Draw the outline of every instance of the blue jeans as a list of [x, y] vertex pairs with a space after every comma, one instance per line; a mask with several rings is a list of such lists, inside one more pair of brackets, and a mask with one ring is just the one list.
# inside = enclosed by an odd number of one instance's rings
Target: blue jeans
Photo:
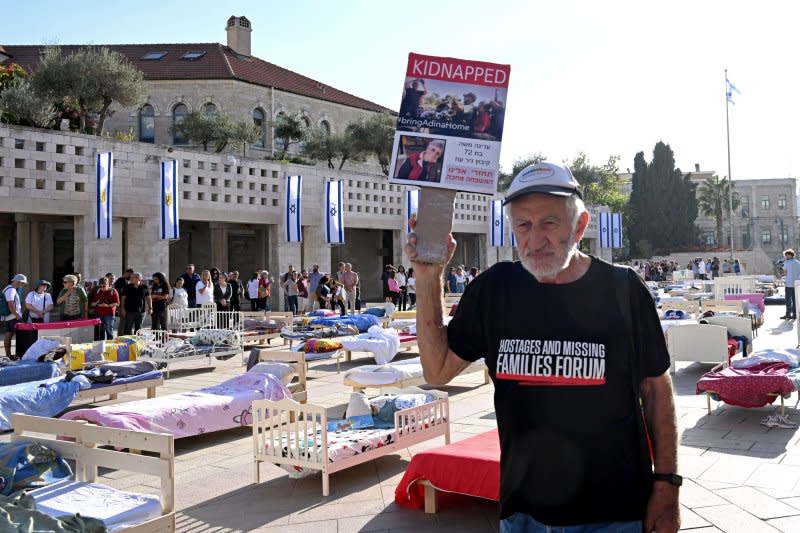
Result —
[[786, 316], [791, 317], [795, 317], [796, 315], [795, 290], [794, 287], [785, 286], [785, 296]]
[[625, 522], [613, 522], [568, 526], [547, 526], [537, 521], [529, 515], [522, 513], [515, 513], [506, 519], [502, 519], [500, 523], [500, 533], [641, 533], [643, 525], [641, 521]]
[[110, 340], [114, 339], [115, 325], [115, 316], [113, 315], [106, 316], [100, 317], [101, 322], [100, 329], [100, 334], [101, 340]]

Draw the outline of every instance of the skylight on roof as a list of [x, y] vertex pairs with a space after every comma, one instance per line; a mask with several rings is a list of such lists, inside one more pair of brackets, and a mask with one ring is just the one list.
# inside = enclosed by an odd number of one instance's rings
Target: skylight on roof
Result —
[[145, 60], [152, 61], [159, 60], [164, 57], [168, 53], [165, 51], [151, 51], [142, 56], [141, 60]]
[[181, 58], [181, 59], [188, 60], [196, 60], [204, 56], [207, 53], [204, 51], [187, 51]]

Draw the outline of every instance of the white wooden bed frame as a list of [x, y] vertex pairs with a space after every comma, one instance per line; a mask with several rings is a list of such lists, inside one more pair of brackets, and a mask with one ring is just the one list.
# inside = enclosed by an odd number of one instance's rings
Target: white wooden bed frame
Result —
[[292, 394], [293, 400], [302, 404], [306, 404], [308, 395], [307, 382], [307, 365], [304, 352], [297, 352], [285, 350], [271, 350], [260, 348], [257, 353], [259, 362], [267, 362], [276, 361], [288, 363], [293, 365], [298, 378], [298, 382], [292, 382], [286, 386]]
[[700, 311], [700, 302], [696, 300], [688, 301], [674, 301], [673, 300], [662, 302], [661, 307], [662, 315], [670, 310], [679, 310], [692, 315], [697, 315]]
[[728, 362], [727, 337], [728, 330], [725, 326], [705, 324], [686, 324], [679, 327], [670, 328], [667, 334], [667, 344], [670, 357], [670, 372], [674, 374], [676, 361], [684, 361], [714, 363], [724, 363]]
[[243, 348], [241, 342], [242, 337], [241, 332], [242, 322], [238, 316], [239, 312], [218, 312], [218, 314], [227, 315], [225, 318], [231, 319], [227, 324], [233, 324], [233, 328], [223, 328], [238, 332], [239, 343], [233, 346], [224, 346], [229, 349], [217, 351], [212, 353], [188, 352], [184, 355], [176, 357], [168, 357], [165, 351], [165, 347], [171, 338], [171, 332], [160, 330], [140, 330], [143, 337], [150, 337], [147, 341], [147, 347], [153, 350], [153, 354], [149, 356], [140, 355], [139, 359], [146, 360], [150, 360], [160, 364], [164, 364], [167, 376], [169, 376], [169, 364], [171, 363], [207, 359], [210, 367], [212, 362], [212, 357], [217, 357], [234, 356], [243, 354]]
[[[46, 418], [14, 413], [12, 417], [14, 430], [11, 441], [30, 440], [43, 444], [65, 458], [75, 460], [75, 477], [78, 481], [97, 482], [98, 468], [106, 468], [157, 477], [160, 481], [160, 493], [162, 516], [119, 530], [128, 533], [163, 533], [175, 531], [175, 512], [174, 439], [173, 435], [100, 427], [85, 422]], [[156, 455], [142, 455], [134, 451], [147, 451]], [[59, 437], [68, 437], [74, 440], [59, 440]], [[117, 451], [127, 448], [129, 452]]]
[[[96, 389], [80, 390], [73, 401], [73, 403], [92, 401], [99, 397], [109, 396], [108, 400], [117, 400], [118, 394], [135, 390], [147, 389], [147, 398], [152, 398], [156, 396], [156, 389], [164, 383], [163, 376], [158, 378], [116, 385], [111, 385]], [[56, 340], [65, 346], [67, 352], [65, 356], [68, 364], [71, 357], [71, 338], [62, 336], [43, 336], [47, 339]]]
[[[387, 388], [402, 388], [414, 386], [418, 386], [426, 384], [424, 376], [419, 376], [411, 378], [398, 380], [394, 382], [386, 384], [366, 384], [360, 383], [348, 378], [343, 379], [344, 385], [351, 387], [354, 392], [362, 392], [366, 389], [373, 388], [381, 390]], [[482, 371], [484, 375], [484, 384], [492, 383], [489, 373], [488, 368], [483, 361], [476, 361], [468, 365], [459, 375], [463, 375]]]
[[214, 327], [216, 323], [214, 315], [216, 311], [216, 304], [212, 303], [206, 303], [199, 307], [191, 308], [184, 308], [171, 304], [167, 306], [168, 320], [168, 327], [179, 332], [187, 332], [196, 331], [203, 328]]
[[[320, 471], [322, 475], [322, 494], [327, 497], [330, 493], [329, 476], [334, 473], [385, 455], [393, 454], [418, 443], [440, 436], [444, 436], [446, 445], [450, 443], [449, 402], [446, 396], [441, 399], [416, 407], [395, 412], [394, 443], [330, 463], [328, 456], [327, 412], [325, 407], [308, 404], [301, 405], [291, 400], [272, 401], [268, 400], [257, 400], [253, 402], [253, 451], [255, 484], [260, 482], [260, 462], [297, 466]], [[294, 457], [283, 457], [283, 443], [295, 442]], [[312, 450], [300, 450], [299, 442], [308, 442], [309, 438], [315, 443]], [[321, 432], [321, 443], [316, 443], [316, 432]]]
[[[242, 319], [247, 318], [269, 319], [273, 318], [288, 319], [287, 324], [291, 328], [293, 316], [291, 312], [285, 312], [243, 311], [240, 312]], [[269, 346], [271, 339], [280, 338], [280, 331], [272, 333], [265, 333], [257, 335], [242, 335], [242, 347], [248, 347], [257, 346], [265, 344]], [[283, 339], [283, 344], [287, 344], [287, 340]]]

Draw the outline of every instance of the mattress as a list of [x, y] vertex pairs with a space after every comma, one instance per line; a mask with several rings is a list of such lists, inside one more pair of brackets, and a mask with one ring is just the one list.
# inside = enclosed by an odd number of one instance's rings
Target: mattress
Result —
[[[352, 429], [327, 433], [328, 443], [328, 461], [332, 463], [392, 444], [395, 439], [395, 429]], [[304, 442], [299, 443], [299, 447], [294, 438], [290, 439], [283, 437], [283, 444], [282, 456], [286, 457], [290, 455], [295, 458], [296, 450], [300, 450], [301, 457], [308, 458], [317, 450], [322, 450], [322, 436], [321, 431], [315, 435], [316, 449], [311, 440], [311, 436]], [[291, 465], [278, 465], [288, 472], [290, 476], [296, 478], [304, 477], [318, 473], [320, 471]]]
[[472, 496], [490, 500], [499, 501], [500, 480], [500, 447], [497, 429], [444, 446], [416, 453], [409, 464], [395, 492], [395, 502], [406, 507], [424, 508], [424, 488], [419, 482], [425, 480], [434, 486], [438, 491]]
[[31, 491], [30, 495], [35, 499], [38, 510], [52, 517], [75, 514], [102, 520], [111, 532], [147, 521], [161, 516], [161, 504], [159, 496], [121, 491], [101, 484], [65, 480]]

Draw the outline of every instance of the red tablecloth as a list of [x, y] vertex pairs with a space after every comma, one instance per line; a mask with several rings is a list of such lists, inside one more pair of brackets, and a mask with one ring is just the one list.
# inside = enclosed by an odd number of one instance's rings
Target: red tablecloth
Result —
[[36, 331], [62, 329], [73, 329], [87, 327], [93, 327], [100, 324], [100, 319], [87, 319], [68, 321], [60, 321], [44, 323], [16, 323], [16, 330], [21, 331]]
[[499, 501], [500, 475], [500, 447], [497, 429], [448, 445], [417, 453], [413, 458], [395, 492], [395, 501], [400, 505], [417, 508], [424, 508], [424, 487], [418, 481], [427, 480], [441, 492], [440, 503], [446, 500], [446, 493], [454, 493]]

